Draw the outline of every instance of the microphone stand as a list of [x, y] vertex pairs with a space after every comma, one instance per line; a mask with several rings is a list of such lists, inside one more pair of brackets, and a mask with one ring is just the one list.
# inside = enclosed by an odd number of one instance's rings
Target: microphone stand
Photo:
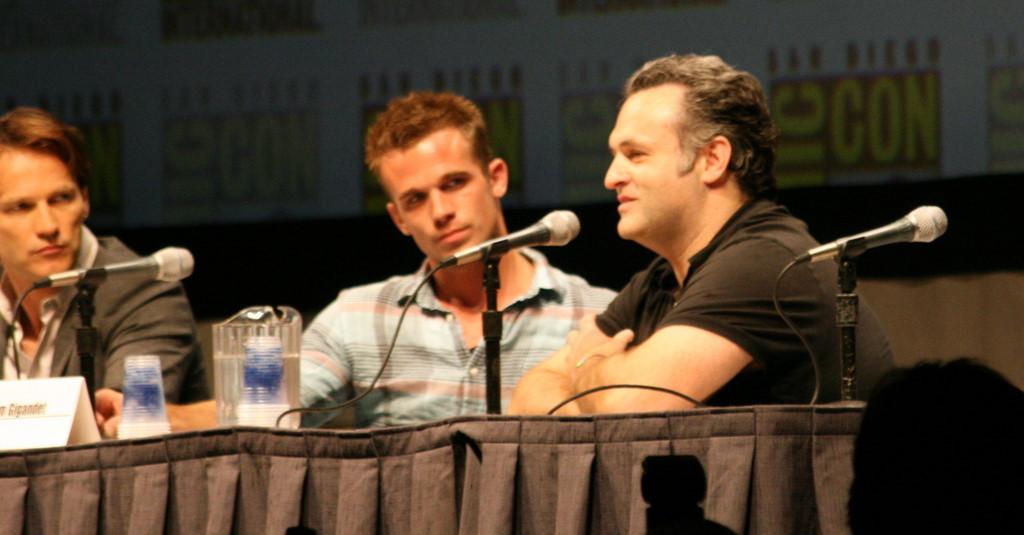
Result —
[[77, 302], [81, 324], [76, 333], [76, 344], [82, 375], [85, 380], [89, 401], [95, 410], [95, 354], [98, 343], [98, 332], [92, 325], [92, 319], [95, 314], [94, 295], [97, 287], [84, 281], [76, 285], [78, 291]]
[[856, 327], [858, 320], [858, 297], [855, 292], [857, 280], [855, 259], [840, 255], [839, 262], [839, 292], [836, 299], [837, 325], [840, 332], [841, 380], [841, 401], [855, 401], [857, 397], [856, 364]]
[[500, 287], [500, 282], [498, 270], [500, 256], [487, 256], [484, 262], [484, 286], [486, 298], [486, 307], [482, 314], [482, 327], [486, 353], [485, 360], [487, 414], [501, 414], [500, 345], [503, 329], [501, 312], [497, 310], [497, 291]]

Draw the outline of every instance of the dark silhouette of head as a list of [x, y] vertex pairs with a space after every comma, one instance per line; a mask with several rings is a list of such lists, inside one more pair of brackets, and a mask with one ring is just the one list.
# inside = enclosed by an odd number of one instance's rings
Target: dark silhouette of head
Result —
[[698, 459], [691, 455], [647, 456], [642, 463], [641, 491], [643, 499], [649, 504], [647, 512], [647, 535], [672, 535], [683, 534], [706, 535], [735, 535], [732, 531], [722, 525], [705, 518], [703, 509], [699, 504], [706, 498], [707, 485], [706, 474]]
[[854, 453], [854, 477], [849, 504], [850, 524], [854, 535], [900, 533], [1012, 533], [1020, 529], [1018, 508], [1024, 503], [1024, 393], [992, 369], [971, 360], [962, 359], [947, 363], [925, 363], [889, 374], [868, 401]]

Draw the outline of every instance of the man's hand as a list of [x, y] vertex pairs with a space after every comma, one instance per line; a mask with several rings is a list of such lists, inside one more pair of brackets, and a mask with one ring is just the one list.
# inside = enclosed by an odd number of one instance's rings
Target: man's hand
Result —
[[574, 363], [571, 377], [571, 388], [574, 394], [605, 384], [604, 380], [600, 378], [601, 364], [608, 357], [625, 358], [628, 345], [633, 341], [634, 333], [630, 330], [622, 330], [613, 337], [605, 337], [605, 340], [590, 346], [578, 361]]
[[572, 377], [580, 362], [593, 354], [592, 349], [611, 340], [596, 324], [596, 315], [586, 315], [581, 318], [577, 330], [571, 331], [568, 335], [567, 345], [569, 350], [565, 355], [562, 369], [567, 377]]
[[[171, 404], [166, 404], [166, 410], [172, 432], [204, 429], [216, 427], [216, 401], [210, 400], [185, 405]], [[104, 437], [116, 438], [118, 428], [121, 422], [124, 394], [108, 388], [97, 390], [95, 397], [95, 415], [98, 426]]]
[[[628, 330], [617, 333], [615, 337], [608, 337], [597, 327], [594, 314], [581, 318], [579, 330], [569, 333], [567, 345], [546, 359], [524, 375], [518, 383], [508, 410], [509, 414], [545, 414], [553, 407], [576, 393], [574, 385], [577, 379], [589, 370], [591, 366], [603, 356], [621, 353], [633, 338], [633, 332]], [[581, 413], [576, 403], [569, 403], [561, 408], [556, 414], [563, 415], [572, 415]]]
[[611, 337], [607, 336], [596, 324], [596, 315], [587, 315], [582, 318], [579, 325], [579, 330], [570, 332], [568, 339], [568, 350], [562, 363], [562, 371], [569, 379], [575, 393], [579, 392], [577, 381], [585, 373], [592, 368], [593, 361], [609, 356], [625, 353], [627, 345], [633, 340], [634, 335], [631, 330], [624, 330]]
[[167, 413], [171, 428], [173, 432], [212, 428], [217, 426], [216, 403], [214, 400], [209, 400], [185, 405], [167, 404]]
[[116, 437], [119, 424], [120, 424], [123, 405], [123, 393], [108, 388], [104, 388], [96, 391], [95, 396], [95, 416], [97, 424], [104, 437]]

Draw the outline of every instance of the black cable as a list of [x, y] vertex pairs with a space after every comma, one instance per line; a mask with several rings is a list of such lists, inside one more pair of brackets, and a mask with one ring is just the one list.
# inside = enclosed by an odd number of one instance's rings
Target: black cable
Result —
[[778, 295], [780, 284], [783, 277], [789, 270], [800, 262], [793, 260], [780, 272], [776, 279], [773, 289], [772, 299], [777, 313], [787, 325], [797, 336], [804, 346], [809, 356], [814, 372], [814, 391], [808, 405], [815, 405], [819, 396], [821, 379], [819, 365], [813, 350], [807, 340], [804, 336], [784, 313], [781, 307]]
[[705, 407], [703, 403], [679, 392], [670, 389], [648, 385], [620, 384], [614, 384], [597, 387], [583, 391], [564, 400], [548, 411], [546, 415], [553, 415], [553, 413], [567, 404], [587, 395], [604, 390], [619, 388], [631, 388], [652, 390], [669, 394], [676, 396], [692, 403], [697, 407]]
[[390, 359], [396, 344], [398, 335], [407, 312], [419, 292], [422, 288], [443, 265], [439, 264], [428, 272], [424, 278], [415, 288], [402, 310], [388, 350], [377, 374], [365, 391], [355, 397], [337, 405], [325, 407], [303, 407], [290, 409], [280, 414], [274, 427], [279, 427], [283, 418], [290, 414], [297, 413], [324, 413], [342, 410], [357, 403], [367, 396], [375, 387], [382, 375]]
[[22, 304], [27, 295], [37, 287], [33, 286], [27, 289], [19, 296], [14, 305], [12, 312], [12, 319], [5, 332], [4, 349], [10, 348], [16, 373], [16, 379], [21, 380], [20, 365], [20, 361], [18, 353], [18, 345], [14, 340], [14, 330], [20, 315]]

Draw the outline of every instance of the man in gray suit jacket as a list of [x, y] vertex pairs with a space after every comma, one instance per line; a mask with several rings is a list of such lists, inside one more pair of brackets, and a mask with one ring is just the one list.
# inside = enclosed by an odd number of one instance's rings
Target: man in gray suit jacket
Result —
[[[58, 272], [132, 260], [140, 257], [114, 238], [96, 238], [83, 224], [89, 213], [87, 184], [88, 164], [79, 132], [43, 110], [19, 107], [0, 118], [0, 326], [4, 334], [13, 328], [0, 371], [3, 379], [72, 376], [82, 374], [75, 341], [75, 332], [80, 325], [75, 287], [45, 288], [29, 291], [35, 281]], [[132, 355], [159, 355], [162, 364], [165, 394], [168, 402], [188, 403], [210, 399], [190, 306], [181, 284], [152, 281], [141, 277], [122, 277], [104, 282], [95, 289], [93, 325], [98, 331], [95, 365], [97, 420], [106, 434], [113, 434], [119, 422], [125, 358]], [[17, 322], [11, 326], [16, 301], [24, 295]]]

